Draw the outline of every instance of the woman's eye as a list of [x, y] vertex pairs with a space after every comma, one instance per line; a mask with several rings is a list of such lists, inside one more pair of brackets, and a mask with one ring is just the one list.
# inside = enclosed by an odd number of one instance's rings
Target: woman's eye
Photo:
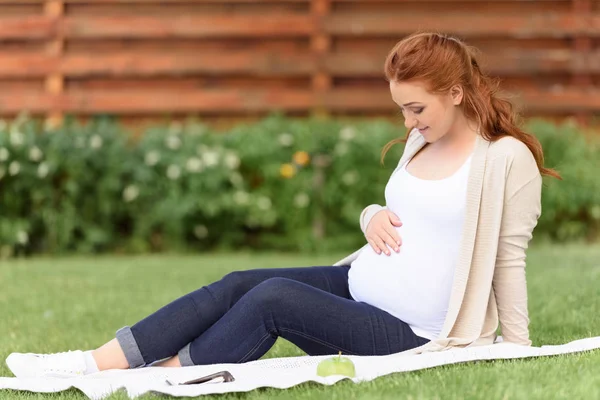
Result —
[[423, 112], [424, 108], [420, 108], [420, 109], [415, 110], [415, 114], [421, 114]]

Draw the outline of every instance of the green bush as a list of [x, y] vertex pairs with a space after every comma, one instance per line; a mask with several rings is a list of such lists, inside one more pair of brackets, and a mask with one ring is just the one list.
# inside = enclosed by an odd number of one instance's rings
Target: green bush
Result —
[[[349, 123], [338, 120], [295, 120], [275, 115], [256, 123], [238, 126], [225, 133], [212, 132], [207, 126], [193, 120], [153, 127], [135, 140], [115, 120], [99, 117], [84, 125], [70, 119], [57, 129], [47, 130], [38, 122], [21, 116], [11, 123], [0, 122], [0, 257], [20, 253], [103, 252], [133, 252], [227, 248], [244, 248], [313, 251], [349, 251], [365, 242], [358, 226], [359, 212], [369, 203], [384, 203], [384, 187], [402, 152], [402, 144], [391, 149], [382, 168], [379, 161], [381, 149], [390, 140], [404, 134], [404, 130], [388, 122], [377, 120]], [[535, 120], [527, 128], [541, 140], [546, 156], [546, 165], [558, 169], [565, 181], [545, 179], [542, 217], [535, 233], [554, 240], [594, 239], [600, 225], [600, 179], [597, 175], [600, 150], [569, 124], [559, 126]]]

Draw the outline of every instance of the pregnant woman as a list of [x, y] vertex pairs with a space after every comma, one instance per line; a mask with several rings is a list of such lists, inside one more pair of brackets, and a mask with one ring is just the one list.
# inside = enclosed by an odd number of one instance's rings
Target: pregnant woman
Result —
[[[386, 206], [370, 205], [360, 215], [360, 225], [369, 244], [331, 266], [236, 271], [169, 304], [135, 324], [116, 331], [116, 338], [96, 349], [52, 354], [13, 353], [5, 360], [16, 377], [58, 376], [73, 377], [108, 369], [127, 369], [153, 365], [177, 367], [217, 363], [241, 363], [261, 358], [281, 336], [311, 355], [337, 354], [366, 355], [409, 354], [494, 343], [499, 323], [504, 341], [530, 346], [525, 271], [526, 250], [541, 212], [542, 174], [560, 178], [556, 172], [543, 166], [543, 154], [539, 141], [517, 127], [510, 103], [496, 96], [496, 84], [481, 71], [474, 50], [456, 38], [434, 33], [418, 33], [401, 40], [390, 52], [384, 65], [392, 99], [403, 113], [408, 133], [404, 152], [385, 189]], [[385, 145], [382, 158], [394, 143], [405, 142], [400, 138]]]

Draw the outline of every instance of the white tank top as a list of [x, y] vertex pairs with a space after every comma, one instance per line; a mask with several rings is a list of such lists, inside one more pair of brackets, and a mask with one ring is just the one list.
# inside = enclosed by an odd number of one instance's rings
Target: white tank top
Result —
[[393, 173], [384, 189], [387, 208], [399, 216], [404, 225], [395, 228], [403, 242], [399, 254], [390, 248], [391, 255], [377, 254], [370, 246], [366, 246], [352, 263], [349, 272], [349, 290], [354, 300], [364, 302], [386, 311], [409, 325], [415, 334], [431, 340], [439, 336], [445, 320], [462, 233], [466, 204], [467, 184], [472, 154], [453, 175], [441, 180], [423, 180], [411, 175], [404, 166]]

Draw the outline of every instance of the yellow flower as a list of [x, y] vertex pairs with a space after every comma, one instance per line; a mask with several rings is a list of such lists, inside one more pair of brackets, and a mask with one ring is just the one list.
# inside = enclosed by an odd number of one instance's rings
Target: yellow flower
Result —
[[287, 164], [282, 164], [280, 168], [280, 175], [284, 178], [288, 179], [293, 177], [294, 176], [296, 172], [296, 168], [292, 164], [286, 163]]
[[293, 159], [295, 163], [301, 166], [305, 166], [309, 163], [310, 159], [310, 157], [308, 153], [304, 151], [298, 151], [293, 155]]

